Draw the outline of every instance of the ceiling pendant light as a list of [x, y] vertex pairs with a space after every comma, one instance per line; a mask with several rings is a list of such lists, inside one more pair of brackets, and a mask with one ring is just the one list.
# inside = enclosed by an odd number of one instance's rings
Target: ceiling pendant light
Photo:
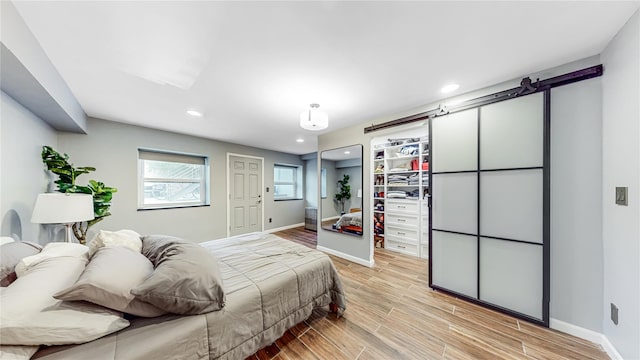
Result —
[[320, 104], [314, 103], [309, 105], [311, 107], [300, 114], [300, 125], [303, 129], [315, 131], [320, 130], [326, 129], [328, 126], [328, 115], [324, 112], [318, 110]]

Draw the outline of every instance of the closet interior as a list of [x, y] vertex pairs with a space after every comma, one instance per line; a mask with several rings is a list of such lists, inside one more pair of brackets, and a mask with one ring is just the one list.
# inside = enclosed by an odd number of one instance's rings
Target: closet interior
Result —
[[375, 248], [383, 248], [405, 254], [428, 259], [429, 249], [429, 218], [428, 199], [430, 195], [429, 184], [429, 144], [428, 133], [425, 126], [422, 130], [392, 134], [383, 138], [377, 138], [372, 141], [372, 181], [373, 187], [372, 202], [373, 225], [372, 240]]

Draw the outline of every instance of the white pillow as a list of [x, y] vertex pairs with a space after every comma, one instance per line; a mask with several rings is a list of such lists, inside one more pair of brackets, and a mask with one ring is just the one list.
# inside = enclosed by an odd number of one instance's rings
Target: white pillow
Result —
[[0, 293], [0, 336], [3, 345], [51, 345], [74, 344], [88, 342], [127, 327], [130, 323], [123, 318], [121, 313], [88, 302], [62, 301], [52, 298], [53, 294], [74, 284], [84, 269], [88, 260], [82, 257], [60, 256], [45, 259], [30, 267], [15, 281]]
[[0, 237], [0, 246], [7, 243], [14, 242], [15, 240], [11, 237], [6, 237], [2, 236], [4, 237]]
[[9, 346], [0, 345], [0, 359], [7, 360], [27, 360], [31, 358], [35, 354], [39, 348], [39, 346], [15, 346], [7, 345]]
[[100, 230], [94, 237], [89, 244], [89, 257], [93, 256], [97, 250], [103, 247], [124, 246], [141, 253], [142, 245], [142, 241], [139, 234], [134, 231], [124, 229], [115, 232], [103, 230]]
[[15, 271], [18, 278], [30, 268], [45, 260], [50, 258], [63, 256], [85, 258], [85, 260], [88, 249], [85, 245], [74, 243], [55, 242], [46, 244], [40, 253], [23, 258], [16, 266]]

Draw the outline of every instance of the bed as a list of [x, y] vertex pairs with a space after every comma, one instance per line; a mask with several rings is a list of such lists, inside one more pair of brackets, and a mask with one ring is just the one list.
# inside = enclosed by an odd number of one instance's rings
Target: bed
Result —
[[362, 235], [362, 211], [355, 211], [357, 212], [352, 212], [341, 215], [337, 222], [332, 226], [340, 232], [344, 232], [353, 233], [358, 235]]
[[83, 344], [41, 347], [32, 359], [223, 359], [243, 359], [270, 344], [283, 335], [286, 330], [307, 319], [315, 308], [327, 306], [340, 315], [346, 308], [342, 284], [334, 265], [326, 254], [266, 233], [253, 233], [220, 240], [211, 241], [199, 244], [216, 256], [222, 280], [226, 299], [224, 307], [220, 310], [197, 315], [186, 316], [169, 314], [156, 317], [129, 317], [130, 325], [122, 330]]

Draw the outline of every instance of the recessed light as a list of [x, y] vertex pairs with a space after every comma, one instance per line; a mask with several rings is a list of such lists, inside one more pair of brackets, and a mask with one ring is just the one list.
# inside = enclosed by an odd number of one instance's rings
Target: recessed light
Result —
[[350, 151], [344, 151], [344, 154], [350, 154]]
[[300, 138], [296, 139], [296, 142], [301, 143], [305, 142], [304, 141], [304, 139]]
[[202, 117], [203, 115], [202, 113], [196, 110], [191, 109], [186, 111], [187, 114], [196, 117]]
[[452, 92], [458, 89], [459, 88], [459, 84], [453, 83], [446, 85], [440, 89], [442, 93], [447, 93]]

